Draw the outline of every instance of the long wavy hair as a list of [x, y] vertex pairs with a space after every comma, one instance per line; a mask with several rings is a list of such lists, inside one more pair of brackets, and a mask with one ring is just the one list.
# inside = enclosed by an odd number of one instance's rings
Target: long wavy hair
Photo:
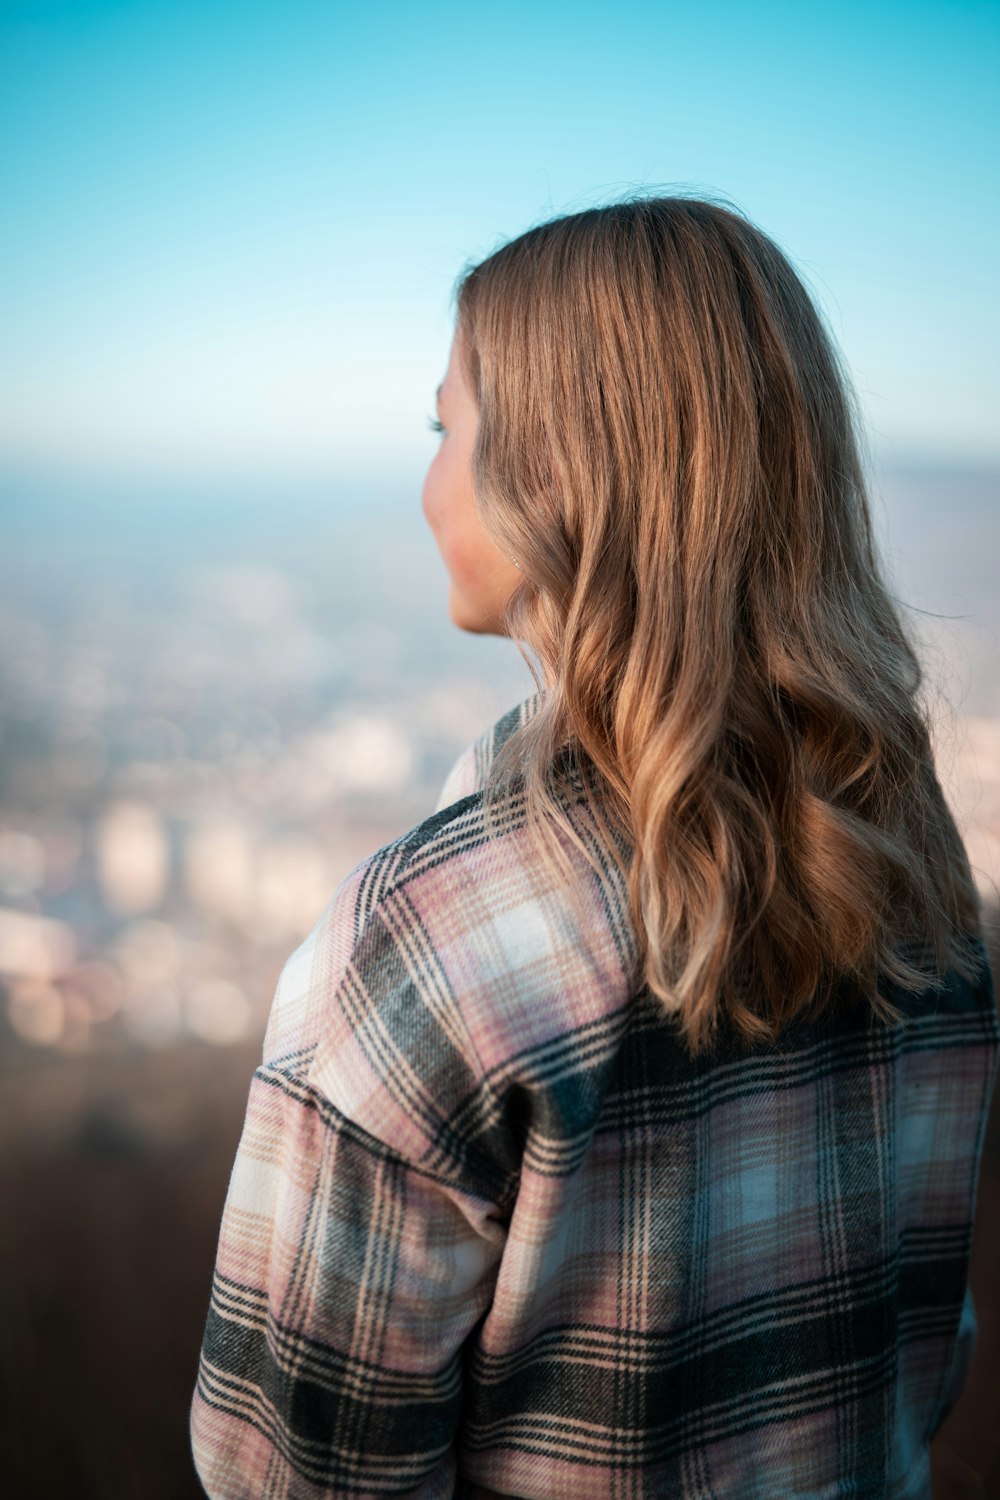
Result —
[[[981, 906], [965, 849], [936, 774], [920, 662], [880, 573], [869, 513], [858, 402], [833, 338], [787, 256], [738, 210], [685, 195], [635, 197], [553, 219], [529, 230], [462, 272], [455, 289], [456, 333], [465, 374], [480, 406], [472, 469], [477, 508], [489, 533], [523, 570], [502, 622], [520, 647], [541, 694], [539, 710], [501, 746], [484, 787], [488, 826], [498, 827], [510, 787], [521, 788], [542, 858], [569, 873], [563, 834], [601, 871], [611, 849], [634, 917], [636, 975], [678, 1019], [691, 1054], [711, 1045], [724, 1012], [746, 1043], [777, 1038], [788, 1022], [864, 998], [887, 1023], [902, 1015], [878, 987], [881, 972], [909, 991], [928, 988], [927, 952], [938, 974], [977, 972], [963, 933], [981, 937]], [[564, 795], [571, 763], [603, 839], [583, 838]]]

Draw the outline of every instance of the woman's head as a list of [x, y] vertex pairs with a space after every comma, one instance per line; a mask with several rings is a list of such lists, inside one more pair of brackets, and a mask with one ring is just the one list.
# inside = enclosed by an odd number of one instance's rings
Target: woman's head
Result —
[[849, 383], [807, 291], [780, 249], [744, 218], [702, 198], [636, 198], [552, 220], [521, 235], [464, 274], [457, 291], [458, 318], [452, 364], [459, 362], [479, 419], [469, 478], [482, 522], [500, 554], [517, 556], [536, 607], [545, 617], [531, 622], [547, 657], [575, 656], [599, 614], [614, 619], [619, 650], [636, 650], [631, 624], [681, 642], [684, 630], [706, 611], [785, 586], [796, 610], [807, 606], [795, 589], [803, 565], [830, 573], [833, 587], [843, 584], [841, 538], [846, 522], [863, 550], [871, 544], [856, 496], [862, 482]]
[[[630, 889], [650, 987], [681, 1014], [692, 1045], [710, 1035], [721, 1008], [728, 1008], [746, 1035], [770, 1035], [817, 992], [822, 975], [853, 975], [871, 999], [878, 963], [905, 983], [914, 971], [891, 963], [893, 940], [945, 933], [944, 917], [973, 928], [979, 919], [968, 862], [934, 776], [926, 725], [915, 698], [923, 673], [879, 573], [868, 509], [855, 400], [837, 351], [802, 281], [776, 244], [739, 214], [702, 198], [640, 197], [558, 218], [529, 230], [462, 274], [448, 387], [467, 396], [462, 445], [467, 525], [456, 533], [454, 578], [461, 578], [462, 538], [479, 537], [480, 612], [536, 654], [548, 689], [543, 710], [509, 740], [491, 775], [488, 802], [515, 765], [526, 764], [529, 805], [571, 833], [543, 779], [563, 745], [579, 751], [599, 807], [631, 843]], [[737, 997], [737, 972], [774, 997], [757, 1014]]]

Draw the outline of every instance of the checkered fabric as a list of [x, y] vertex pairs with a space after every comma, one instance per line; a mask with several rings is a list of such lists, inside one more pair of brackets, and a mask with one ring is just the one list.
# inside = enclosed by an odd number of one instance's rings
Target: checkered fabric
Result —
[[[210, 1497], [523, 1497], [527, 1500], [780, 1500], [784, 1497], [928, 1497], [928, 1442], [962, 1387], [977, 1330], [966, 1280], [979, 1160], [1000, 1042], [992, 978], [981, 943], [982, 976], [913, 995], [888, 987], [907, 1020], [890, 1028], [849, 1007], [825, 1023], [795, 1023], [776, 1044], [742, 1049], [725, 1029], [713, 1054], [693, 1061], [655, 997], [629, 987], [634, 941], [623, 883], [609, 860], [602, 878], [577, 853], [581, 914], [529, 850], [522, 797], [513, 792], [502, 837], [486, 841], [480, 787], [497, 746], [539, 706], [537, 693], [502, 717], [457, 761], [431, 817], [357, 864], [281, 972], [226, 1199], [190, 1423], [195, 1465]], [[566, 802], [584, 839], [596, 836], [583, 796]]]

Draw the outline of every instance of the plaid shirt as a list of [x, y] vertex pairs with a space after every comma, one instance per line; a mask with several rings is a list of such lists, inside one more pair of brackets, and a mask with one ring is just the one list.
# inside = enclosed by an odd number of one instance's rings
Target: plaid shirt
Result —
[[[648, 992], [631, 993], [628, 907], [618, 874], [599, 879], [579, 855], [583, 922], [527, 849], [523, 802], [514, 793], [501, 842], [485, 842], [480, 786], [498, 743], [539, 706], [537, 694], [505, 715], [459, 758], [432, 817], [356, 865], [281, 972], [226, 1199], [190, 1426], [196, 1469], [210, 1497], [572, 1497], [577, 1500], [929, 1496], [928, 1441], [963, 1385], [976, 1332], [967, 1271], [978, 1168], [1000, 1037], [989, 965], [976, 985], [953, 976], [939, 993], [888, 992], [907, 1011], [907, 1024], [888, 1028], [850, 1011], [827, 1023], [794, 1023], [777, 1044], [742, 1052], [725, 1034], [711, 1057], [690, 1060], [675, 1025]], [[582, 796], [572, 813], [589, 837]]]

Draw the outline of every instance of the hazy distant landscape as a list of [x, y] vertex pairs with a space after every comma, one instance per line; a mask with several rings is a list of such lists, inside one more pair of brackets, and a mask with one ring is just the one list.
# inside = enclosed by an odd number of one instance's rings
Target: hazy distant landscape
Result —
[[0, 934], [35, 962], [35, 974], [10, 973], [7, 1018], [26, 1040], [87, 1049], [119, 1036], [156, 1046], [186, 1034], [216, 1042], [238, 1041], [259, 1027], [279, 964], [309, 929], [338, 882], [362, 856], [429, 814], [448, 769], [461, 749], [531, 684], [510, 643], [462, 639], [443, 616], [443, 569], [412, 524], [295, 512], [277, 504], [265, 513], [207, 504], [199, 511], [71, 510], [52, 501], [16, 515], [6, 530], [0, 615], [4, 701]]
[[[74, 494], [9, 480], [0, 517], [5, 542], [0, 567], [0, 683], [3, 699], [0, 787], [0, 948], [9, 1032], [34, 1045], [78, 1052], [114, 1045], [162, 1045], [184, 1037], [227, 1046], [259, 1032], [282, 961], [310, 929], [338, 882], [361, 857], [428, 815], [457, 753], [534, 684], [513, 642], [463, 634], [447, 618], [445, 573], [421, 514], [417, 476], [411, 489], [290, 496]], [[1000, 617], [994, 560], [1000, 555], [1000, 479], [994, 474], [897, 468], [880, 476], [872, 508], [891, 583], [924, 645], [932, 701], [938, 704], [939, 767], [984, 889], [1000, 878]]]
[[[188, 1465], [186, 1421], [226, 1180], [278, 972], [357, 860], [430, 814], [447, 771], [467, 742], [535, 686], [513, 643], [461, 634], [447, 620], [445, 573], [420, 512], [419, 487], [290, 495], [89, 493], [8, 478], [0, 500], [0, 1121], [0, 1181], [12, 1206], [3, 1243], [7, 1284], [18, 1288], [3, 1345], [6, 1421], [34, 1433], [14, 1493], [160, 1497], [200, 1493]], [[898, 594], [915, 607], [942, 706], [939, 767], [985, 895], [1000, 876], [1000, 474], [897, 467], [880, 477], [874, 515]], [[43, 1389], [66, 1415], [52, 1442], [45, 1437]]]

